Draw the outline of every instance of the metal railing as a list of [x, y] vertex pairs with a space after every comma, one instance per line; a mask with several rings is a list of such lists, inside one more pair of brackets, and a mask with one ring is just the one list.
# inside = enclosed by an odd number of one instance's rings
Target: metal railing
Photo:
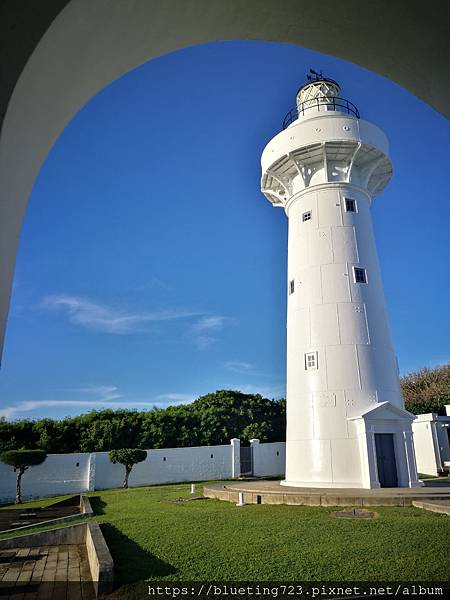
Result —
[[356, 106], [350, 101], [340, 97], [317, 97], [304, 101], [288, 112], [283, 121], [283, 129], [285, 129], [301, 115], [304, 115], [306, 111], [313, 110], [320, 112], [327, 106], [326, 110], [333, 111], [338, 111], [353, 115], [357, 118], [361, 118], [359, 112]]

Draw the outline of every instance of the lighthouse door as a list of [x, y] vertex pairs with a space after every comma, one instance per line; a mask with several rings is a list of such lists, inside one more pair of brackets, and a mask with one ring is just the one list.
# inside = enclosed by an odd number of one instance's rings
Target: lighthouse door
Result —
[[381, 487], [397, 487], [398, 483], [397, 474], [397, 470], [394, 446], [394, 434], [379, 433], [381, 434], [375, 434], [375, 440], [377, 460], [378, 474], [379, 480]]

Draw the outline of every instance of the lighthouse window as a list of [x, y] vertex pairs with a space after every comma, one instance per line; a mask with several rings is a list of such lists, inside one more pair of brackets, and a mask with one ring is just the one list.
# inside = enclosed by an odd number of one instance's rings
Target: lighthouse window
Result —
[[289, 295], [293, 294], [295, 290], [295, 281], [294, 279], [289, 282]]
[[363, 268], [353, 267], [354, 275], [354, 279], [355, 283], [367, 283], [367, 280], [366, 269]]
[[302, 217], [302, 221], [304, 222], [312, 219], [311, 218], [312, 211], [308, 211], [304, 213], [303, 213]]
[[309, 353], [305, 353], [305, 368], [306, 370], [317, 369], [318, 365], [317, 352], [313, 352]]
[[356, 201], [353, 199], [345, 198], [345, 208], [346, 212], [357, 212], [356, 207]]

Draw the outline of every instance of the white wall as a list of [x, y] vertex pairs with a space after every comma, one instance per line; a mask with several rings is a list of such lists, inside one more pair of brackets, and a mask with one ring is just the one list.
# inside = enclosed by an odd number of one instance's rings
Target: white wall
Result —
[[266, 443], [262, 444], [257, 440], [252, 440], [251, 444], [253, 451], [253, 475], [257, 477], [285, 475], [285, 453], [286, 443], [284, 442]]
[[[147, 459], [143, 462], [135, 465], [130, 476], [129, 485], [136, 486], [187, 481], [196, 481], [212, 479], [225, 479], [232, 478], [232, 450], [230, 445], [219, 446], [160, 449], [147, 450]], [[106, 489], [121, 486], [124, 478], [124, 467], [118, 464], [114, 465], [110, 461], [107, 452], [98, 452], [96, 458], [95, 489]]]
[[433, 412], [428, 414], [418, 415], [412, 424], [417, 467], [419, 473], [435, 476], [443, 472], [443, 461], [450, 461], [450, 446], [448, 432], [450, 425], [450, 416], [439, 416]]
[[[87, 491], [88, 487], [90, 458], [90, 453], [75, 453], [71, 454], [49, 454], [43, 464], [29, 468], [23, 475], [21, 488], [23, 498], [54, 496]], [[9, 502], [15, 498], [15, 489], [16, 475], [13, 468], [0, 462], [0, 502]]]
[[[52, 496], [121, 487], [124, 476], [124, 466], [112, 464], [106, 451], [95, 453], [49, 454], [42, 465], [29, 468], [22, 477], [22, 495], [24, 499]], [[129, 480], [129, 486], [140, 486], [156, 484], [233, 478], [233, 467], [235, 460], [233, 453], [233, 445], [162, 449], [147, 450], [147, 459], [134, 467]], [[13, 468], [0, 462], [0, 503], [11, 502], [15, 497], [15, 486], [16, 476]]]

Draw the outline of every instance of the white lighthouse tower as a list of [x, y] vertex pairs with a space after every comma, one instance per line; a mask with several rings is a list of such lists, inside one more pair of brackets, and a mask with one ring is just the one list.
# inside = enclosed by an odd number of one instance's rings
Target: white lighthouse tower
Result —
[[418, 486], [411, 426], [413, 415], [405, 411], [400, 387], [397, 362], [391, 341], [370, 212], [371, 200], [384, 189], [392, 174], [387, 138], [378, 127], [360, 118], [356, 107], [340, 96], [340, 86], [334, 81], [312, 71], [313, 75], [297, 94], [297, 107], [285, 118], [284, 129], [269, 142], [262, 154], [262, 192], [275, 207], [283, 207], [289, 219], [288, 259], [286, 479], [282, 485], [305, 487], [365, 488]]

